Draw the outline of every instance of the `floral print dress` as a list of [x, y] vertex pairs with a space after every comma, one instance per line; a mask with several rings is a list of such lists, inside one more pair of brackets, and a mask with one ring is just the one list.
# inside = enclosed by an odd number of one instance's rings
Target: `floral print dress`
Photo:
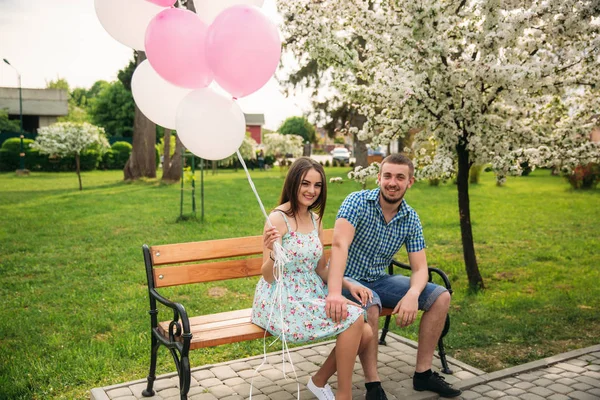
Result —
[[[363, 318], [363, 309], [358, 306], [348, 305], [348, 318], [337, 323], [327, 317], [325, 310], [326, 297], [328, 293], [327, 288], [315, 270], [323, 252], [323, 248], [319, 238], [314, 216], [311, 212], [314, 230], [306, 234], [292, 231], [286, 217], [282, 212], [288, 231], [282, 238], [282, 247], [287, 250], [289, 262], [284, 266], [282, 275], [279, 280], [269, 284], [261, 277], [256, 288], [251, 318], [253, 323], [262, 327], [275, 336], [281, 336], [283, 323], [286, 341], [298, 343], [312, 341], [336, 335], [342, 332], [352, 325], [358, 318]], [[278, 283], [282, 285], [280, 294], [276, 289]]]

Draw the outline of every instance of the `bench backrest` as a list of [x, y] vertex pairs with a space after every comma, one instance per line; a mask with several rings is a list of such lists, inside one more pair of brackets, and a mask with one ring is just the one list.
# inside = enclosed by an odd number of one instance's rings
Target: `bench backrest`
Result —
[[[254, 236], [237, 238], [154, 246], [149, 248], [143, 247], [146, 253], [146, 263], [150, 262], [147, 269], [148, 273], [152, 272], [153, 286], [157, 288], [246, 277], [261, 275], [263, 235]], [[333, 229], [323, 230], [323, 246], [331, 247], [333, 235]], [[329, 256], [331, 250], [325, 249], [325, 257]], [[235, 259], [223, 260], [223, 259], [239, 257]]]

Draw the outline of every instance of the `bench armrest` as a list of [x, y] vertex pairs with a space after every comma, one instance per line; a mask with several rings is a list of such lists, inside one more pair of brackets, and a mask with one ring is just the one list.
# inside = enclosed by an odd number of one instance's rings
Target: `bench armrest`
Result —
[[[448, 277], [445, 272], [438, 268], [432, 267], [428, 267], [429, 281], [431, 283], [433, 278], [432, 273], [437, 274], [443, 281], [446, 288], [451, 295], [453, 293], [450, 281]], [[394, 260], [393, 259], [388, 267], [388, 271], [390, 275], [394, 275], [394, 270], [392, 269], [396, 266], [407, 270], [411, 270], [410, 265]]]
[[170, 340], [174, 340], [174, 337], [190, 335], [191, 338], [191, 332], [189, 318], [183, 305], [169, 300], [160, 295], [155, 289], [149, 289], [149, 295], [156, 300], [167, 307], [171, 308], [173, 311], [173, 319], [169, 326], [169, 332]]

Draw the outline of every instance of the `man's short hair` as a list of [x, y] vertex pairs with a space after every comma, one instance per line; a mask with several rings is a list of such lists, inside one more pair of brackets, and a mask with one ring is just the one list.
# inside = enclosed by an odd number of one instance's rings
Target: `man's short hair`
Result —
[[404, 154], [400, 153], [394, 153], [384, 158], [380, 165], [380, 173], [383, 168], [383, 164], [387, 163], [399, 165], [407, 165], [409, 168], [409, 176], [412, 178], [414, 175], [414, 166], [411, 159]]

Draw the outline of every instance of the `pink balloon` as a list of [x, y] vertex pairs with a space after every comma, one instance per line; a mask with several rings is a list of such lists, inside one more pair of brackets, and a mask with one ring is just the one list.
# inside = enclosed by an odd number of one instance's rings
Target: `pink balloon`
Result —
[[220, 13], [209, 27], [206, 40], [206, 51], [208, 63], [214, 74], [214, 79], [219, 85], [233, 96], [238, 98], [246, 96], [256, 91], [266, 84], [273, 75], [279, 63], [281, 52], [281, 41], [277, 28], [258, 7], [246, 5], [238, 5], [229, 8]]
[[147, 57], [153, 69], [165, 80], [180, 87], [195, 89], [208, 86], [213, 79], [213, 75], [208, 65], [205, 52], [205, 41], [208, 28], [204, 22], [194, 13], [188, 10], [171, 8], [161, 12], [150, 21], [146, 30], [145, 47]]
[[174, 3], [178, 0], [147, 0], [147, 1], [160, 6], [165, 7], [169, 7], [174, 5]]

